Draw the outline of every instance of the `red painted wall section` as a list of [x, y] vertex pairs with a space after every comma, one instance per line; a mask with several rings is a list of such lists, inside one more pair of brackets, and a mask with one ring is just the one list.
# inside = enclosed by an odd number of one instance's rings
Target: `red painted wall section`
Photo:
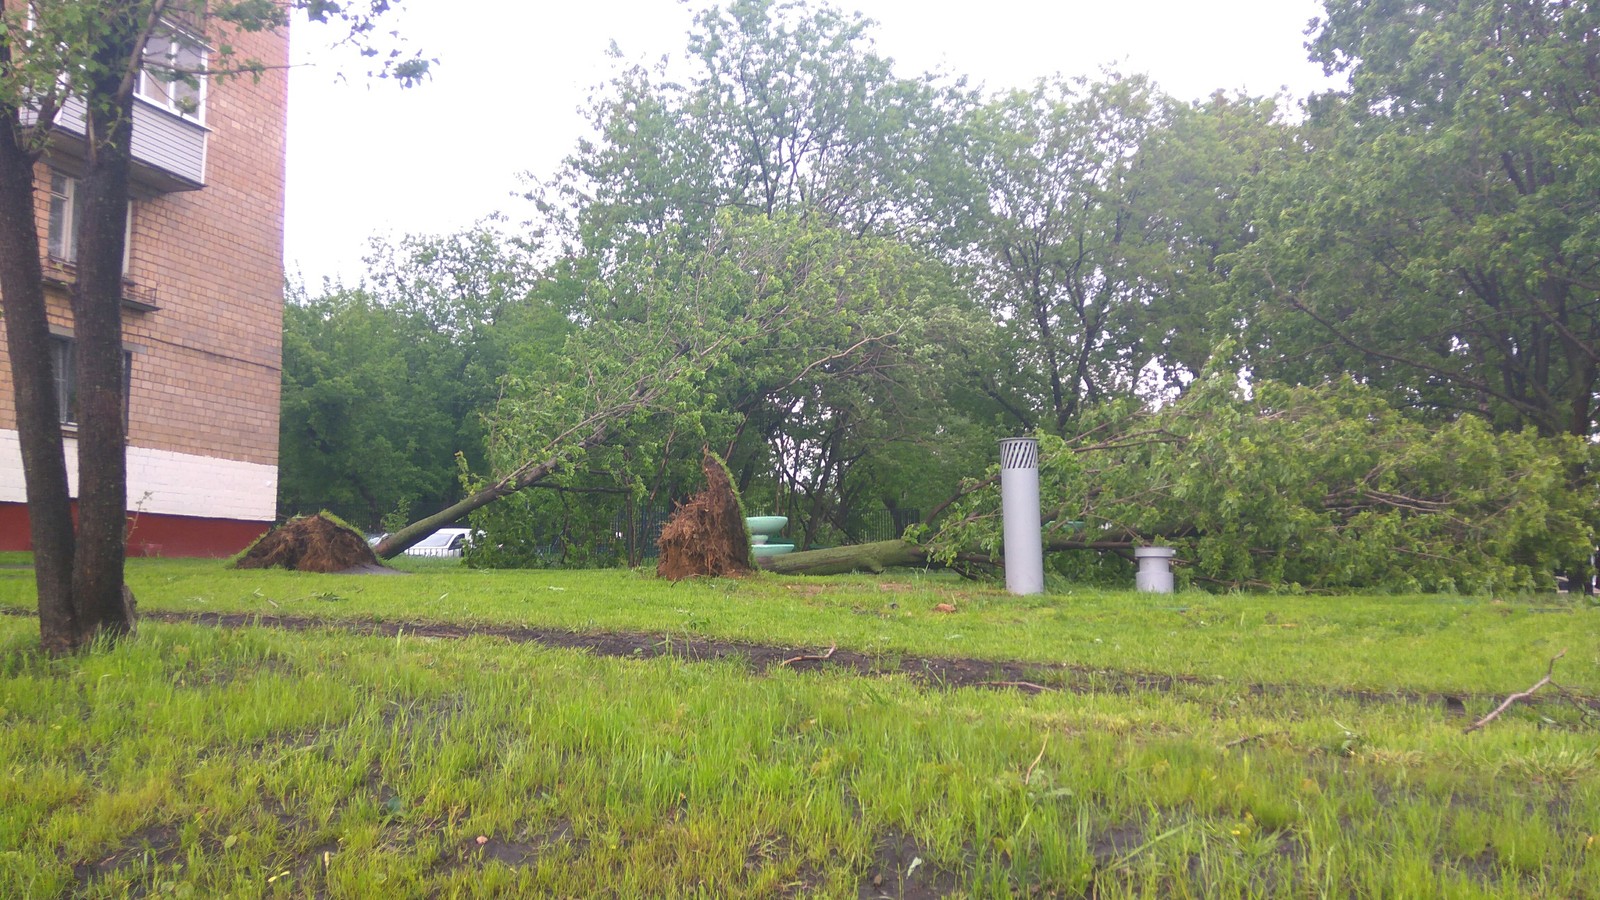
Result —
[[[129, 556], [223, 558], [238, 553], [271, 527], [272, 523], [186, 517], [142, 513], [129, 516], [129, 535], [126, 549]], [[26, 504], [0, 503], [0, 551], [28, 551], [32, 549]]]

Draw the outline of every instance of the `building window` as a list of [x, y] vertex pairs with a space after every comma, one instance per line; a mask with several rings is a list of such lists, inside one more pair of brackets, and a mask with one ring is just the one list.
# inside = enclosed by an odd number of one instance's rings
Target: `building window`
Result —
[[145, 64], [140, 73], [137, 95], [163, 109], [196, 121], [203, 121], [205, 86], [206, 53], [202, 45], [177, 30], [170, 29], [152, 36], [146, 46], [144, 56]]
[[[79, 179], [57, 172], [51, 172], [47, 249], [49, 258], [66, 263], [76, 263], [78, 259], [78, 228], [82, 207]], [[130, 199], [125, 220], [124, 250], [122, 262], [125, 274], [131, 258], [133, 203]]]
[[75, 359], [75, 341], [69, 338], [53, 337], [51, 342], [54, 367], [55, 385], [59, 420], [62, 425], [73, 426], [77, 425], [77, 405]]
[[79, 213], [77, 179], [53, 171], [51, 178], [48, 237], [48, 254], [51, 258], [66, 262], [76, 262], [77, 256], [76, 225]]
[[[60, 425], [74, 429], [78, 424], [78, 409], [75, 361], [76, 341], [70, 337], [51, 335], [51, 346], [56, 398]], [[129, 406], [129, 386], [131, 382], [131, 352], [124, 350], [122, 372], [124, 429], [128, 426]]]

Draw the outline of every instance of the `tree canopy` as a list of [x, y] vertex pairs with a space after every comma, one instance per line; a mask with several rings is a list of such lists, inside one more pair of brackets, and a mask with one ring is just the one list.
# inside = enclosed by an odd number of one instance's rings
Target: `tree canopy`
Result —
[[[593, 134], [531, 192], [537, 211], [526, 238], [460, 263], [470, 244], [416, 242], [377, 261], [370, 285], [304, 301], [291, 318], [295, 380], [286, 383], [285, 480], [308, 509], [318, 494], [373, 518], [426, 498], [446, 506], [406, 535], [470, 513], [489, 534], [484, 564], [634, 562], [616, 549], [645, 507], [693, 492], [703, 447], [722, 455], [750, 508], [786, 514], [802, 547], [895, 536], [908, 524], [926, 544], [916, 557], [981, 563], [997, 552], [994, 440], [1023, 432], [1042, 438], [1051, 547], [1126, 547], [1158, 540], [1178, 543], [1188, 583], [1219, 588], [1531, 590], [1587, 565], [1596, 517], [1590, 458], [1600, 360], [1596, 15], [1588, 4], [1330, 1], [1309, 34], [1312, 58], [1349, 83], [1296, 106], [1289, 99], [1224, 93], [1184, 102], [1142, 76], [1116, 73], [985, 92], [949, 76], [906, 74], [874, 48], [872, 22], [821, 3], [738, 0], [700, 12], [677, 61], [624, 67], [592, 97]], [[443, 421], [424, 441], [388, 431], [378, 410], [403, 406]], [[343, 461], [358, 440], [396, 476], [377, 487]], [[1119, 569], [1116, 556], [1058, 558], [1058, 570], [1086, 577]], [[432, 398], [416, 384], [456, 376]]]

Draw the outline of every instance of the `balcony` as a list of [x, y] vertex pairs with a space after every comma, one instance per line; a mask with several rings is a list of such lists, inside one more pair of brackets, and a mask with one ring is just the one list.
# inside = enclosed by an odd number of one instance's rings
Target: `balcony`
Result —
[[[133, 163], [131, 178], [136, 185], [150, 192], [159, 193], [196, 190], [204, 187], [207, 127], [163, 108], [137, 96], [134, 100], [134, 122], [132, 148]], [[54, 150], [66, 156], [81, 159], [85, 156], [85, 106], [81, 100], [74, 98], [65, 103], [57, 117], [53, 141]]]
[[[123, 308], [130, 311], [143, 313], [158, 311], [156, 290], [152, 287], [142, 286], [125, 277], [122, 284], [122, 296], [121, 300]], [[77, 281], [77, 272], [75, 263], [48, 256], [42, 260], [42, 271], [44, 282], [70, 291]]]

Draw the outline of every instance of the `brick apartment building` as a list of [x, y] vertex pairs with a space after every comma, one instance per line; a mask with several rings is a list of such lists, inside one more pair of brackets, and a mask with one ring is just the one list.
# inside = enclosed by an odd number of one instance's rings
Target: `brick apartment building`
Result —
[[[269, 527], [275, 515], [281, 348], [283, 228], [287, 79], [281, 66], [256, 79], [242, 77], [191, 86], [142, 77], [135, 112], [133, 185], [123, 307], [124, 344], [128, 369], [128, 550], [134, 555], [219, 556], [236, 552]], [[37, 172], [36, 204], [57, 370], [57, 388], [72, 488], [76, 493], [76, 448], [71, 357], [73, 326], [68, 294], [74, 275], [74, 193], [82, 155], [82, 108], [69, 106], [58, 120], [58, 133]], [[0, 550], [29, 550], [30, 541], [10, 366], [0, 318]], [[238, 58], [286, 65], [288, 44], [285, 34], [230, 34]], [[205, 46], [176, 34], [147, 52], [169, 52], [184, 66], [205, 58]]]

